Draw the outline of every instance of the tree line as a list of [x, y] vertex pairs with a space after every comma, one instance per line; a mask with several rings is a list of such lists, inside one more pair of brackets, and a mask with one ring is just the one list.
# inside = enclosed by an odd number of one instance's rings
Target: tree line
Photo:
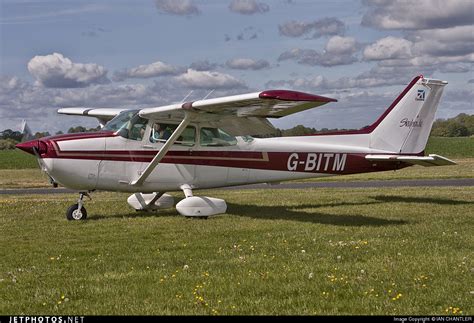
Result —
[[[465, 113], [461, 113], [455, 117], [447, 119], [437, 119], [433, 124], [431, 136], [450, 137], [461, 137], [474, 136], [474, 115], [469, 115]], [[356, 129], [330, 129], [326, 128], [318, 129], [298, 125], [289, 129], [277, 129], [277, 133], [273, 136], [281, 137], [290, 136], [300, 136], [316, 134], [337, 131], [354, 130]], [[0, 150], [9, 149], [14, 149], [16, 144], [22, 140], [23, 134], [19, 131], [15, 131], [10, 128], [0, 132]], [[99, 126], [95, 128], [88, 128], [81, 126], [76, 126], [68, 129], [67, 133], [92, 132], [100, 130]], [[33, 135], [35, 139], [50, 136], [50, 132], [37, 132]], [[63, 131], [59, 131], [54, 134], [56, 135], [63, 134]]]
[[[19, 131], [15, 131], [11, 129], [4, 129], [0, 134], [0, 150], [15, 149], [15, 145], [23, 140], [24, 134]], [[99, 126], [95, 128], [88, 128], [81, 126], [77, 126], [75, 127], [70, 127], [67, 132], [68, 133], [93, 132], [97, 131], [101, 128]], [[37, 139], [45, 137], [51, 136], [50, 132], [47, 131], [43, 132], [37, 132], [32, 135], [33, 139]], [[64, 134], [64, 131], [57, 131], [54, 135], [59, 135]]]
[[[447, 119], [437, 119], [433, 124], [430, 136], [445, 137], [465, 137], [474, 136], [474, 115], [469, 115], [465, 113], [461, 113], [455, 117]], [[278, 136], [298, 136], [316, 134], [335, 131], [356, 130], [358, 129], [331, 129], [323, 128], [319, 130], [299, 125], [289, 129], [278, 129]]]

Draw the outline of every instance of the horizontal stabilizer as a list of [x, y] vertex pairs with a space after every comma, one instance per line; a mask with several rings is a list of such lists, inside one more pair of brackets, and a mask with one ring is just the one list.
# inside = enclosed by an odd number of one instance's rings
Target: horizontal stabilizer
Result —
[[427, 156], [405, 155], [366, 155], [365, 158], [371, 161], [399, 161], [409, 163], [415, 165], [419, 165], [427, 167], [438, 166], [455, 165], [456, 163], [444, 157], [435, 154], [431, 154]]

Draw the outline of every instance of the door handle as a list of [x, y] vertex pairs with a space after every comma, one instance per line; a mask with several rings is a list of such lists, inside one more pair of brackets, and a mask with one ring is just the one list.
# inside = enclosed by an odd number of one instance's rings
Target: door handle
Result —
[[142, 145], [142, 148], [149, 149], [157, 149], [157, 147], [150, 145]]

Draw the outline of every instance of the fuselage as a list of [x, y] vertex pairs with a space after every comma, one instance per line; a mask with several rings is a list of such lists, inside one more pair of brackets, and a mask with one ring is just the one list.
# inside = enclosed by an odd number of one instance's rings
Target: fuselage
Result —
[[151, 120], [142, 136], [132, 139], [121, 136], [118, 132], [106, 131], [91, 133], [69, 134], [49, 137], [20, 144], [19, 148], [32, 153], [32, 146], [36, 148], [44, 163], [46, 171], [57, 182], [66, 187], [81, 191], [97, 190], [131, 192], [150, 192], [179, 190], [184, 183], [198, 189], [267, 182], [277, 182], [296, 179], [392, 170], [410, 166], [398, 161], [381, 163], [365, 160], [367, 154], [384, 154], [388, 151], [369, 149], [370, 136], [364, 133], [272, 138], [261, 139], [248, 137], [227, 137], [218, 140], [203, 138], [210, 133], [209, 126], [190, 125], [189, 133], [195, 132], [192, 140], [185, 140], [174, 144], [143, 184], [138, 186], [131, 185], [141, 174], [163, 145], [163, 141], [154, 141], [151, 134], [153, 127]]

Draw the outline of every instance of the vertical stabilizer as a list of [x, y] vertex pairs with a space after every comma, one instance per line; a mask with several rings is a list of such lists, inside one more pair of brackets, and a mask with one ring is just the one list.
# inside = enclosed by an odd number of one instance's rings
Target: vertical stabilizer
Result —
[[420, 153], [424, 150], [434, 121], [435, 115], [444, 87], [448, 82], [423, 78], [423, 76], [419, 76], [415, 78], [393, 103], [387, 111], [377, 121], [370, 137], [370, 148], [389, 151], [394, 153], [409, 154], [415, 154]]

